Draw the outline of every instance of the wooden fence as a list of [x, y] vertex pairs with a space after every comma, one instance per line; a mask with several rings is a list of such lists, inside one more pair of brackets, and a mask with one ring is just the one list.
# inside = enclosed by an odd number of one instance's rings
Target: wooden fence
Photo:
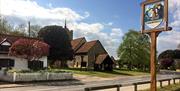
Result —
[[[105, 85], [101, 86], [87, 87], [83, 90], [85, 91], [89, 91], [98, 90], [109, 89], [113, 88], [117, 88], [117, 91], [121, 91], [120, 90], [121, 87], [132, 86], [133, 84], [134, 88], [134, 91], [138, 91], [138, 85], [147, 84], [151, 82], [149, 81], [141, 81], [137, 82], [128, 84], [119, 84]], [[164, 81], [168, 82], [168, 84], [169, 86], [172, 79], [174, 85], [175, 83], [176, 85], [176, 80], [179, 80], [179, 84], [180, 82], [180, 77], [173, 77], [175, 78], [161, 79], [157, 80], [157, 82], [159, 82], [161, 89], [163, 86], [162, 87], [163, 83], [164, 82], [166, 82]]]

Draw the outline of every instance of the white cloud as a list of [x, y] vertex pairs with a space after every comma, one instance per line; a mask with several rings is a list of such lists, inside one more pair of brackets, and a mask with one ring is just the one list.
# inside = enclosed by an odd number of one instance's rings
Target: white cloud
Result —
[[33, 18], [46, 19], [62, 20], [67, 19], [69, 21], [74, 21], [81, 20], [89, 16], [88, 12], [85, 12], [85, 16], [82, 16], [76, 12], [69, 8], [45, 8], [39, 5], [34, 1], [26, 0], [3, 0], [3, 1], [1, 0], [1, 13], [6, 16], [18, 16], [25, 19], [25, 20], [29, 18]]
[[170, 23], [170, 25], [176, 28], [180, 29], [179, 26], [180, 28], [180, 0], [169, 0], [169, 6], [171, 15], [172, 13], [173, 18], [173, 22]]
[[111, 37], [115, 38], [120, 37], [124, 35], [121, 29], [119, 28], [113, 28], [111, 34], [110, 32]]
[[180, 44], [180, 0], [169, 0], [169, 8], [170, 16], [173, 16], [168, 18], [172, 19], [170, 23], [169, 21], [169, 27], [170, 25], [173, 29], [172, 31], [166, 32], [161, 33], [159, 37], [158, 38], [158, 53], [162, 53], [161, 52], [166, 50], [169, 49], [176, 49], [178, 44]]
[[[116, 53], [118, 52], [116, 52], [119, 45], [121, 41], [122, 37], [124, 34], [120, 28], [112, 28], [111, 32], [110, 33], [106, 33], [102, 31], [105, 26], [101, 24], [95, 24], [97, 25], [96, 28], [95, 27], [92, 27], [95, 28], [95, 29], [90, 30], [92, 29], [90, 28], [91, 26], [83, 26], [87, 24], [80, 24], [75, 26], [80, 27], [80, 28], [75, 29], [75, 37], [83, 36], [87, 36], [85, 37], [89, 40], [97, 40], [97, 39], [101, 41], [101, 42], [104, 46], [105, 48], [108, 52], [108, 53], [116, 58], [117, 58], [117, 54]], [[93, 30], [97, 30], [95, 31], [91, 31]]]
[[76, 30], [74, 31], [78, 30], [79, 32], [79, 30], [87, 34], [87, 33], [92, 32], [93, 33], [97, 33], [104, 29], [104, 25], [103, 25], [99, 23], [87, 24], [89, 23], [80, 22], [82, 23], [74, 23], [74, 27], [73, 25], [72, 30]]
[[90, 13], [86, 11], [85, 14], [85, 18], [89, 17], [90, 15]]
[[113, 24], [113, 22], [110, 22], [106, 25], [112, 26]]
[[[41, 6], [34, 0], [1, 0], [1, 4], [0, 7], [2, 15], [6, 17], [11, 23], [16, 24], [28, 23], [26, 22], [30, 20], [32, 25], [33, 24], [37, 24], [42, 26], [49, 25], [59, 25], [63, 26], [64, 25], [64, 21], [66, 18], [68, 28], [74, 30], [74, 34], [75, 38], [79, 37], [83, 37], [85, 36], [89, 41], [92, 40], [100, 40], [104, 46], [105, 48], [109, 53], [109, 54], [114, 56], [117, 57], [116, 54], [116, 49], [117, 49], [123, 35], [123, 33], [121, 29], [119, 28], [113, 28], [109, 33], [102, 31], [108, 27], [109, 30], [109, 27], [105, 24], [103, 24], [98, 22], [94, 23], [90, 23], [82, 22], [82, 20], [89, 17], [90, 15], [90, 13], [86, 11], [82, 14], [80, 14], [72, 9], [71, 8], [61, 7], [51, 7], [53, 6], [51, 3], [47, 4], [48, 8]], [[111, 25], [114, 23], [110, 22], [108, 24], [109, 26], [113, 26]]]
[[51, 8], [53, 8], [52, 3], [48, 3], [48, 7]]
[[163, 35], [160, 35], [158, 38], [158, 45], [159, 53], [168, 49], [176, 49], [178, 44], [180, 43], [180, 35], [179, 37], [180, 33], [180, 32], [176, 31], [171, 31], [163, 33]]

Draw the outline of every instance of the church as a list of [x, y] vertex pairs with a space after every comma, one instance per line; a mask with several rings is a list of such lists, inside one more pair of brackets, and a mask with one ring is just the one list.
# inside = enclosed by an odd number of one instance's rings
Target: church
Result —
[[[66, 22], [65, 21], [65, 26], [63, 27], [66, 31], [69, 37], [73, 51], [74, 51], [73, 58], [73, 60], [68, 60], [66, 65], [70, 68], [84, 68], [90, 70], [98, 70], [96, 71], [102, 70], [107, 71], [111, 71], [113, 70], [113, 66], [115, 63], [115, 61], [113, 57], [110, 57], [108, 53], [103, 46], [99, 40], [95, 40], [87, 41], [85, 37], [77, 38], [78, 39], [73, 39], [73, 31], [68, 29], [66, 26]], [[24, 70], [28, 70], [29, 63], [26, 61], [21, 61], [25, 59], [8, 56], [9, 49], [13, 43], [19, 39], [23, 38], [28, 39], [35, 39], [33, 38], [19, 36], [7, 35], [2, 35], [1, 33], [0, 38], [0, 67], [6, 66], [11, 67], [18, 69]], [[42, 67], [47, 67], [47, 57], [44, 57], [40, 59], [41, 61]]]
[[66, 28], [68, 33], [71, 40], [72, 50], [73, 48], [74, 54], [74, 58], [73, 60], [69, 60], [67, 63], [68, 67], [73, 68], [86, 68], [87, 70], [91, 70], [102, 71], [100, 70], [108, 71], [112, 71], [115, 63], [115, 61], [113, 57], [109, 56], [108, 52], [107, 52], [99, 40], [95, 40], [87, 41], [85, 37], [84, 37], [73, 39], [73, 31], [68, 31], [70, 30], [66, 27], [66, 23], [65, 25], [65, 29]]

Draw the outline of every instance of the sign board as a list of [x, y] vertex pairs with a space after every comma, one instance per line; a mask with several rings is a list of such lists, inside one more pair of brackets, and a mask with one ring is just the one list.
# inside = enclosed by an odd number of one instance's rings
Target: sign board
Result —
[[155, 0], [153, 1], [146, 1], [142, 3], [142, 29], [141, 29], [144, 34], [144, 32], [146, 33], [154, 31], [164, 31], [168, 30], [168, 13], [167, 13], [168, 11], [167, 6], [168, 6], [167, 2], [168, 4], [167, 0]]
[[151, 48], [150, 52], [151, 51], [150, 59], [151, 63], [150, 61], [151, 69], [151, 91], [157, 91], [156, 89], [157, 87], [156, 82], [157, 84], [156, 75], [156, 44], [158, 35], [163, 31], [171, 30], [171, 27], [168, 27], [168, 0], [148, 0], [144, 1], [141, 5], [142, 9], [141, 22], [142, 23], [141, 30], [142, 33], [148, 33], [150, 35], [151, 39]]

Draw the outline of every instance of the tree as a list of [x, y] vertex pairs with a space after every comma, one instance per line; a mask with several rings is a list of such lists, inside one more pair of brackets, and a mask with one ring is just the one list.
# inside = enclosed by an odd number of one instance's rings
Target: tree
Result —
[[171, 67], [175, 68], [174, 62], [173, 58], [174, 59], [175, 54], [174, 50], [165, 50], [167, 51], [163, 51], [160, 55], [159, 53], [158, 60], [160, 64], [159, 67], [162, 69], [167, 69]]
[[[0, 31], [1, 29], [0, 33], [2, 34], [6, 34], [20, 36], [28, 36], [29, 35], [27, 31], [27, 26], [24, 24], [20, 24], [16, 26], [14, 26], [10, 24], [9, 23], [4, 17], [3, 19], [0, 15]], [[38, 37], [38, 33], [40, 30], [41, 26], [37, 25], [31, 25], [30, 28], [31, 29], [30, 34], [32, 36], [29, 36], [35, 38]]]
[[169, 67], [175, 69], [175, 65], [178, 67], [176, 68], [179, 68], [178, 64], [179, 65], [177, 61], [176, 65], [174, 59], [175, 60], [176, 59], [180, 59], [180, 50], [176, 49], [178, 50], [169, 50], [163, 51], [160, 55], [159, 53], [158, 59], [160, 64], [160, 68], [164, 69], [168, 69]]
[[28, 61], [37, 60], [38, 60], [44, 56], [47, 56], [49, 52], [49, 45], [39, 40], [29, 39], [20, 39], [16, 41], [10, 48], [9, 55], [14, 56], [21, 58], [27, 59]]
[[26, 36], [27, 35], [25, 29], [26, 31], [25, 26], [24, 24], [21, 24], [16, 27], [12, 26], [14, 25], [9, 24], [9, 23], [4, 17], [3, 19], [0, 15], [0, 34], [6, 34], [20, 36]]
[[120, 57], [121, 63], [126, 64], [129, 70], [133, 70], [131, 69], [135, 68], [139, 69], [144, 70], [148, 69], [149, 71], [149, 63], [150, 59], [149, 61], [150, 53], [150, 46], [149, 37], [145, 35], [142, 35], [136, 31], [132, 30], [129, 31], [129, 32], [124, 35], [126, 36], [123, 36], [123, 41], [120, 45], [117, 51], [118, 55], [119, 59]]
[[173, 69], [174, 70], [175, 69], [174, 60], [170, 58], [164, 58], [166, 59], [161, 59], [160, 64], [160, 68], [163, 69]]
[[38, 34], [40, 38], [42, 38], [45, 42], [51, 46], [50, 49], [49, 55], [48, 57], [50, 65], [52, 65], [55, 61], [59, 61], [63, 63], [62, 64], [61, 66], [65, 66], [65, 63], [62, 62], [66, 62], [64, 61], [69, 60], [73, 59], [73, 50], [71, 45], [69, 36], [68, 35], [67, 29], [60, 26], [44, 26], [46, 27], [42, 28]]
[[175, 49], [177, 50], [174, 50], [174, 57], [172, 58], [176, 59], [180, 59], [180, 50], [179, 49]]
[[38, 32], [40, 31], [41, 27], [40, 25], [31, 25], [30, 28], [30, 36], [34, 38], [37, 38], [38, 36]]
[[8, 22], [6, 19], [1, 16], [0, 17], [0, 33], [3, 34], [9, 34], [11, 32], [12, 28], [12, 27]]
[[174, 55], [174, 51], [172, 50], [167, 50], [163, 52], [161, 54], [160, 53], [158, 57], [159, 61], [160, 59], [164, 59], [168, 58], [169, 59], [173, 59]]

